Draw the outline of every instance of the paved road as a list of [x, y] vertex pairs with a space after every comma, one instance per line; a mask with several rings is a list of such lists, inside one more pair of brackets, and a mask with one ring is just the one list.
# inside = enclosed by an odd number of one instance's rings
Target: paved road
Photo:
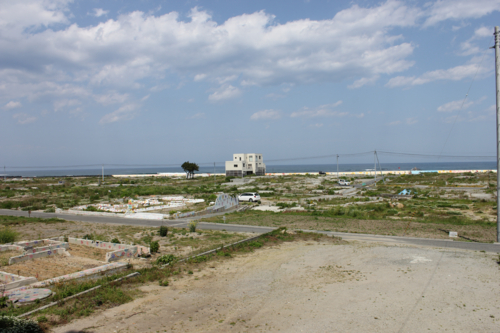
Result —
[[[50, 218], [59, 218], [71, 221], [79, 221], [97, 223], [105, 223], [127, 225], [135, 225], [152, 227], [164, 225], [173, 227], [186, 228], [188, 227], [188, 222], [194, 218], [189, 218], [173, 220], [161, 220], [139, 219], [116, 217], [93, 216], [55, 213], [32, 212], [31, 217]], [[201, 222], [197, 227], [201, 229], [212, 230], [223, 230], [235, 232], [264, 233], [274, 230], [270, 227], [248, 226], [244, 226], [228, 224], [213, 223]], [[0, 215], [19, 216], [28, 216], [28, 212], [24, 211], [10, 210], [0, 209]], [[224, 214], [225, 213], [215, 213], [213, 214], [203, 216], [203, 218]]]
[[[455, 241], [449, 240], [418, 238], [364, 234], [318, 231], [313, 232], [317, 232], [341, 237], [346, 240], [351, 240], [371, 242], [393, 243], [424, 246], [459, 249], [500, 253], [500, 244], [482, 243]], [[106, 223], [128, 225], [136, 225], [152, 227], [164, 225], [174, 227], [187, 228], [188, 219], [170, 220], [157, 220], [135, 219], [115, 217], [87, 216], [64, 214], [31, 212], [32, 217], [36, 217], [47, 218], [56, 217], [71, 221], [80, 221], [96, 223]], [[224, 230], [233, 232], [264, 233], [274, 230], [276, 228], [242, 225], [213, 223], [201, 222], [197, 228], [208, 230]], [[7, 210], [0, 209], [0, 215], [19, 216], [28, 216], [27, 211]], [[312, 230], [303, 230], [307, 232]]]

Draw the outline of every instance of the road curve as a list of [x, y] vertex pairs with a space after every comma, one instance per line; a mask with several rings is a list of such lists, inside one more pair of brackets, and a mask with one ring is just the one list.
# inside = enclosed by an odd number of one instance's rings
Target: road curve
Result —
[[[350, 240], [370, 242], [392, 243], [433, 247], [463, 249], [467, 250], [493, 252], [500, 253], [500, 244], [456, 241], [445, 239], [436, 239], [405, 237], [367, 234], [348, 233], [324, 231], [304, 230], [310, 232], [316, 232], [341, 237], [346, 240]], [[31, 217], [50, 218], [59, 218], [71, 221], [77, 221], [97, 223], [104, 223], [141, 226], [153, 227], [163, 225], [172, 227], [187, 228], [190, 219], [166, 220], [159, 220], [137, 219], [117, 217], [92, 216], [56, 213], [32, 212]], [[262, 234], [273, 230], [276, 228], [255, 226], [215, 223], [201, 222], [198, 226], [199, 229], [210, 230], [223, 230], [233, 232], [241, 232]], [[24, 211], [0, 209], [0, 215], [19, 216], [23, 216], [28, 217], [28, 212]]]

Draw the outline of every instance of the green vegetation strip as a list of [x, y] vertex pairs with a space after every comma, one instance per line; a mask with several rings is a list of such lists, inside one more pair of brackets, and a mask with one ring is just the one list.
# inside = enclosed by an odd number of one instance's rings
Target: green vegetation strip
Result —
[[[99, 285], [79, 293], [72, 296], [67, 297], [61, 300], [56, 301], [42, 307], [20, 315], [19, 314], [18, 318], [21, 318], [32, 314], [60, 303], [82, 295], [100, 288], [103, 285]], [[125, 276], [112, 281], [110, 282], [116, 282], [139, 275], [141, 273], [135, 272]]]

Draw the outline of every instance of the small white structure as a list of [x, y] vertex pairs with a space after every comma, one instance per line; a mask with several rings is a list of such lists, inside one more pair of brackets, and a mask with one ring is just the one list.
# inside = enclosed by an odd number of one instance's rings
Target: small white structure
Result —
[[233, 154], [233, 161], [226, 161], [225, 168], [226, 176], [232, 176], [241, 177], [250, 174], [265, 175], [266, 171], [266, 167], [263, 161], [262, 154], [248, 153], [250, 154]]

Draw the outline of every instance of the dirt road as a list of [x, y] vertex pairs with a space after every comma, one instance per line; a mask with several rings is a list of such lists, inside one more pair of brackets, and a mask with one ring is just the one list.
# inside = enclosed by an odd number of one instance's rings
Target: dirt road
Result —
[[56, 332], [122, 332], [383, 332], [420, 332], [427, 331], [452, 332], [498, 332], [500, 316], [500, 299], [498, 255], [469, 251], [377, 244], [351, 243], [347, 245], [333, 245], [301, 242], [284, 244], [278, 247], [264, 249], [223, 262], [214, 264], [186, 279], [171, 282], [170, 287], [148, 286], [143, 288], [147, 293], [145, 297], [56, 329]]

